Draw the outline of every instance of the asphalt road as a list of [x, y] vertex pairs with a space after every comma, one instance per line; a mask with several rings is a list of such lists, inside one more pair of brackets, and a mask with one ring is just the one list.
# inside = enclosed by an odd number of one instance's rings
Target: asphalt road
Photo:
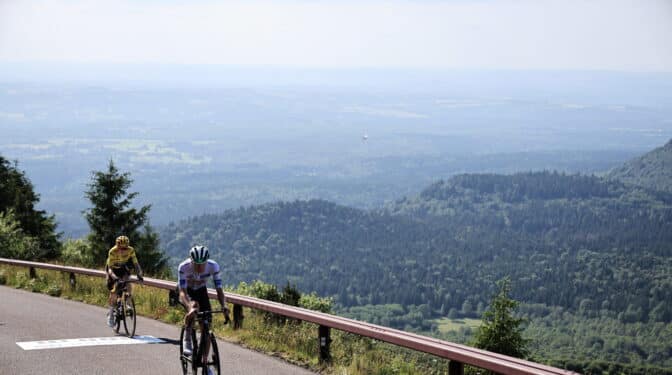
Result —
[[[0, 286], [0, 374], [168, 374], [182, 374], [178, 356], [179, 350], [178, 341], [180, 328], [139, 316], [136, 335], [147, 335], [162, 339], [167, 343], [155, 344], [115, 345], [29, 350], [22, 349], [16, 342], [108, 337], [115, 337], [114, 332], [105, 325], [106, 309], [81, 303]], [[291, 365], [278, 359], [219, 340], [222, 374], [313, 374], [305, 369]]]

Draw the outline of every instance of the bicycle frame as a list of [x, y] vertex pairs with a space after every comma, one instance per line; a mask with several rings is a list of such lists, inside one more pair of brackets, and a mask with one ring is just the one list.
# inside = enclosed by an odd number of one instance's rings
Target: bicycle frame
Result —
[[[180, 359], [182, 362], [183, 371], [185, 374], [189, 362], [195, 374], [200, 367], [204, 369], [213, 364], [219, 370], [219, 355], [215, 338], [211, 328], [211, 323], [207, 316], [214, 313], [222, 313], [226, 316], [224, 324], [228, 324], [230, 321], [229, 315], [223, 310], [217, 310], [215, 311], [204, 311], [196, 313], [195, 319], [191, 322], [192, 328], [192, 337], [194, 350], [191, 356], [184, 355], [181, 346], [180, 351]], [[195, 323], [204, 324], [197, 343], [194, 339], [195, 335], [194, 328]], [[213, 362], [208, 362], [207, 357], [204, 362], [204, 351], [207, 346], [213, 354]], [[184, 337], [186, 333], [186, 324], [182, 329], [180, 340], [180, 345], [182, 345]]]
[[114, 286], [115, 293], [117, 297], [118, 298], [122, 297], [123, 294], [128, 292], [127, 284], [132, 283], [133, 281], [129, 279], [129, 280], [118, 279], [116, 280], [115, 281], [115, 288]]
[[122, 322], [127, 336], [129, 337], [133, 337], [135, 332], [137, 315], [135, 309], [135, 305], [132, 297], [128, 290], [127, 285], [134, 281], [130, 280], [125, 280], [119, 279], [115, 281], [115, 288], [116, 300], [114, 312], [114, 316], [115, 324], [113, 325], [115, 333], [119, 333]]

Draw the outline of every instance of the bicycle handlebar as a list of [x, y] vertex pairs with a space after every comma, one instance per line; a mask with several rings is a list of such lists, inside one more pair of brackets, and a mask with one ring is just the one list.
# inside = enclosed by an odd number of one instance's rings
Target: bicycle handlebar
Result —
[[224, 324], [228, 324], [230, 322], [230, 318], [228, 312], [229, 311], [221, 310], [209, 310], [211, 311], [205, 310], [207, 311], [200, 311], [196, 313], [197, 319], [201, 320], [206, 316], [209, 314], [216, 313], [220, 313], [224, 314], [225, 318], [225, 320]]
[[137, 283], [145, 281], [143, 280], [134, 280], [128, 279], [130, 280], [125, 280], [118, 278], [114, 280], [115, 284], [122, 285], [132, 283]]
[[143, 283], [142, 279], [137, 280], [133, 280], [129, 279], [128, 280], [124, 280], [120, 278], [118, 278], [114, 280], [115, 289], [114, 290], [119, 294], [122, 292], [127, 290], [126, 285], [130, 283]]

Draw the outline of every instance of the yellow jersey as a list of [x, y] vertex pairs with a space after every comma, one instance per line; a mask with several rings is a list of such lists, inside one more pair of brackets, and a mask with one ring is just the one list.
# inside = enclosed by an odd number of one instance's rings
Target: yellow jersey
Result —
[[129, 246], [125, 248], [119, 248], [115, 246], [109, 250], [106, 265], [110, 268], [116, 269], [120, 268], [125, 267], [130, 260], [132, 259], [133, 265], [137, 266], [138, 262], [134, 248]]

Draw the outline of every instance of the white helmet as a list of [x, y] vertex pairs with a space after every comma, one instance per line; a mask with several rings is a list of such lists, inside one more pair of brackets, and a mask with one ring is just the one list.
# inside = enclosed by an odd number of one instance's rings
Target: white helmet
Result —
[[209, 252], [207, 246], [197, 245], [193, 247], [192, 247], [190, 251], [190, 257], [195, 263], [200, 264], [207, 262], [209, 258]]

